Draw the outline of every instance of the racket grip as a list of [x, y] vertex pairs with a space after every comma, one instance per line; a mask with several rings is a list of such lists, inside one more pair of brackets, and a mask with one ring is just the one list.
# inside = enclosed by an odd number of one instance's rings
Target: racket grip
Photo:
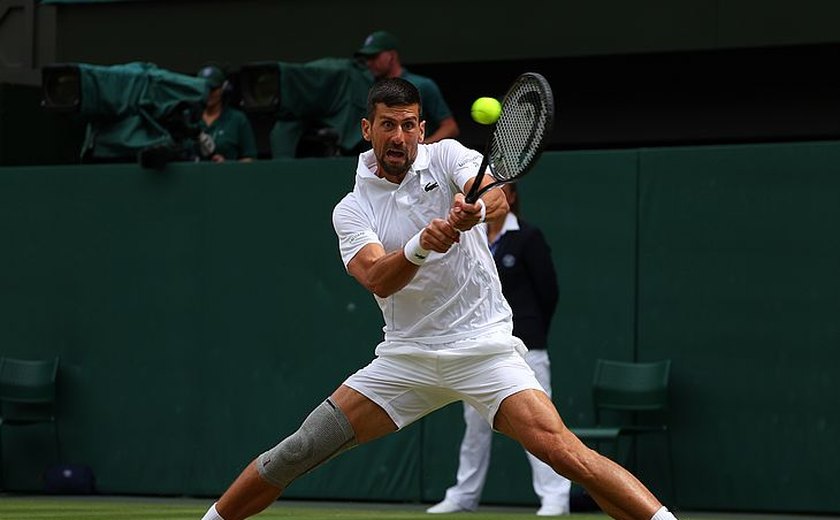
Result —
[[469, 191], [465, 197], [465, 201], [470, 204], [475, 203], [479, 196], [479, 189], [484, 176], [484, 173], [489, 164], [488, 154], [484, 154], [480, 167], [473, 183]]

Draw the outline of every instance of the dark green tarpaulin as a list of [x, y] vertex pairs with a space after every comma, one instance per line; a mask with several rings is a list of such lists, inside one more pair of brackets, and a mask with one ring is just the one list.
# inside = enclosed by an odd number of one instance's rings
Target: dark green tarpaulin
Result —
[[339, 135], [339, 146], [345, 150], [352, 150], [361, 143], [360, 119], [365, 115], [368, 90], [373, 83], [373, 78], [365, 67], [354, 60], [342, 58], [324, 58], [301, 64], [279, 62], [281, 98], [277, 121], [271, 135], [272, 153], [274, 157], [293, 157], [298, 142], [307, 125], [320, 124], [335, 129]]
[[129, 156], [140, 150], [153, 146], [173, 144], [174, 140], [170, 129], [162, 121], [177, 112], [191, 107], [196, 110], [204, 104], [208, 91], [206, 80], [161, 69], [150, 63], [135, 62], [121, 65], [103, 66], [80, 64], [81, 98], [80, 115], [90, 122], [82, 152], [89, 151], [95, 157], [101, 158]]

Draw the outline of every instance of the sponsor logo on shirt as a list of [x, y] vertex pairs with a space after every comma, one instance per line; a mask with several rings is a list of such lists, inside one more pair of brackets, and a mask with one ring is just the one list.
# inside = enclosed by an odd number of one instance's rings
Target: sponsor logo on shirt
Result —
[[425, 192], [429, 192], [439, 187], [439, 184], [436, 182], [430, 182], [426, 184], [424, 188]]
[[466, 165], [470, 165], [476, 168], [480, 167], [482, 156], [476, 152], [466, 157], [458, 163], [458, 169], [465, 167]]
[[363, 240], [366, 235], [365, 231], [361, 231], [352, 235], [347, 239], [349, 240], [350, 244], [354, 245], [362, 240]]

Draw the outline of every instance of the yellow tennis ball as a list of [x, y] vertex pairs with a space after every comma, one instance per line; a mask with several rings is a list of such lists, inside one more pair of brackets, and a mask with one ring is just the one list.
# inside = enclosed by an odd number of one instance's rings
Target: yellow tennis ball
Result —
[[497, 99], [490, 97], [482, 97], [475, 100], [471, 108], [471, 115], [473, 120], [481, 124], [487, 125], [495, 123], [499, 118], [501, 113], [502, 105]]

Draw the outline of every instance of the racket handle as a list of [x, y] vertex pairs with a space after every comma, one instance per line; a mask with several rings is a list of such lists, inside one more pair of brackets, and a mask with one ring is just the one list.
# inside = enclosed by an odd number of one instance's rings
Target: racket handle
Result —
[[485, 153], [474, 181], [470, 189], [465, 198], [465, 201], [470, 204], [475, 203], [479, 196], [479, 189], [484, 176], [484, 173], [489, 164], [488, 155]]

